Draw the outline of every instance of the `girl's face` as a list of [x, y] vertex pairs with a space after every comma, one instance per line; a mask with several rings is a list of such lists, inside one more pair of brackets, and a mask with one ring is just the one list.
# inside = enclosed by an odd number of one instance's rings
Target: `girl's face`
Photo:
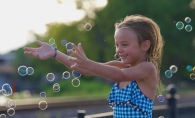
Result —
[[114, 39], [115, 37], [116, 54], [121, 57], [121, 62], [125, 64], [130, 64], [132, 66], [136, 65], [141, 62], [144, 61], [145, 61], [146, 57], [142, 49], [140, 44], [138, 42], [138, 38], [136, 34], [132, 29], [128, 28], [119, 28], [121, 29], [117, 29], [115, 32]]

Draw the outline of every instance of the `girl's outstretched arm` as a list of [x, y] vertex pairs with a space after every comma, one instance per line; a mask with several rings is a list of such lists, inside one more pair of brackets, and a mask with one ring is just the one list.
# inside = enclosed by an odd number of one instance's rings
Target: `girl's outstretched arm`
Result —
[[[48, 44], [44, 42], [37, 40], [36, 39], [36, 43], [41, 47], [36, 48], [26, 47], [24, 49], [24, 54], [29, 55], [33, 57], [37, 58], [41, 60], [44, 60], [52, 58], [55, 54], [57, 56], [54, 58], [64, 65], [69, 68], [71, 68], [70, 66], [76, 63], [74, 62], [73, 62], [68, 59], [69, 57], [69, 56], [57, 50], [56, 49], [56, 53], [54, 48], [53, 48]], [[116, 66], [120, 68], [121, 68], [125, 65], [122, 64], [118, 61], [112, 61], [105, 63], [100, 63], [103, 65], [109, 65]], [[98, 76], [98, 74], [96, 74], [90, 71], [91, 70], [86, 70], [85, 68], [81, 68], [79, 69], [83, 71], [81, 72], [85, 72], [83, 73], [89, 75], [94, 76]], [[84, 51], [83, 52], [84, 54]]]
[[147, 78], [152, 76], [150, 75], [156, 75], [156, 70], [154, 65], [150, 62], [142, 62], [138, 64], [135, 66], [128, 68], [119, 68], [115, 66], [112, 66], [99, 63], [88, 59], [83, 52], [82, 48], [80, 43], [79, 42], [78, 47], [76, 45], [72, 44], [75, 50], [76, 51], [70, 51], [69, 53], [73, 54], [76, 57], [69, 57], [69, 60], [75, 63], [71, 66], [70, 66], [72, 69], [82, 73], [84, 71], [81, 69], [86, 68], [84, 69], [89, 70], [94, 73], [105, 78], [115, 81], [120, 82], [125, 81], [129, 81], [141, 79]]

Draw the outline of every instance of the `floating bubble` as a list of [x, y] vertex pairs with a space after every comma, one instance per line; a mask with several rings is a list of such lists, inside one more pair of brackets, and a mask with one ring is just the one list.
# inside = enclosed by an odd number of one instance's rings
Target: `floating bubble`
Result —
[[74, 69], [72, 72], [73, 77], [78, 78], [82, 75], [80, 73], [75, 71]]
[[34, 69], [32, 67], [28, 67], [27, 70], [26, 70], [28, 75], [32, 75], [34, 73]]
[[120, 60], [120, 57], [116, 54], [115, 53], [114, 57], [116, 60]]
[[184, 23], [180, 21], [176, 23], [176, 28], [180, 30], [184, 28]]
[[195, 67], [193, 67], [192, 70], [195, 74]]
[[47, 102], [45, 100], [41, 100], [43, 101], [40, 101], [38, 105], [41, 110], [45, 110], [48, 106]]
[[6, 83], [2, 85], [2, 91], [3, 89], [2, 94], [5, 96], [10, 96], [13, 92], [11, 86], [7, 83]]
[[5, 98], [4, 101], [4, 106], [7, 108], [12, 108], [10, 107], [11, 105], [10, 104], [12, 100], [9, 98]]
[[190, 79], [195, 80], [195, 74], [193, 73], [190, 74]]
[[64, 79], [68, 79], [70, 77], [70, 73], [68, 71], [64, 71], [66, 72], [63, 72], [62, 77]]
[[46, 97], [46, 93], [45, 92], [41, 92], [40, 95], [41, 98], [45, 98]]
[[188, 24], [188, 25], [185, 26], [185, 30], [188, 32], [191, 32], [192, 30], [192, 26]]
[[165, 118], [162, 116], [158, 117], [161, 118]]
[[171, 70], [167, 70], [165, 71], [165, 75], [167, 78], [171, 78], [173, 74]]
[[190, 23], [191, 22], [191, 18], [189, 17], [187, 17], [183, 20], [187, 23]]
[[46, 76], [47, 80], [51, 82], [52, 81], [55, 79], [55, 75], [52, 73], [48, 73]]
[[90, 30], [92, 29], [92, 25], [90, 23], [86, 23], [84, 26], [85, 30], [89, 31]]
[[56, 82], [53, 86], [53, 91], [55, 92], [59, 92], [60, 90], [60, 85], [57, 83]]
[[165, 98], [163, 95], [159, 95], [158, 94], [157, 99], [159, 102], [164, 102]]
[[9, 108], [7, 111], [7, 113], [9, 116], [13, 116], [15, 114], [15, 110], [13, 108]]
[[191, 72], [193, 68], [191, 65], [187, 65], [189, 66], [186, 66], [186, 70], [189, 72]]
[[27, 67], [25, 66], [21, 66], [18, 68], [18, 72], [21, 76], [25, 76], [27, 73]]
[[80, 80], [78, 78], [74, 78], [72, 81], [72, 85], [75, 87], [81, 86], [80, 85]]
[[176, 73], [178, 70], [177, 66], [173, 65], [172, 66], [171, 64], [170, 69], [172, 72], [172, 73]]
[[53, 44], [51, 44], [52, 49], [53, 48], [57, 48], [57, 46], [54, 42]]
[[52, 45], [50, 44], [55, 44], [55, 40], [56, 39], [53, 38], [49, 39], [49, 44]]
[[66, 40], [62, 40], [61, 43], [63, 46], [66, 46], [67, 41]]
[[4, 114], [0, 114], [0, 118], [6, 118], [6, 115]]
[[15, 108], [16, 106], [16, 101], [11, 99], [7, 101], [8, 103], [7, 104], [7, 108]]
[[71, 43], [72, 42], [70, 42], [66, 44], [66, 48], [69, 49], [73, 49], [73, 47]]

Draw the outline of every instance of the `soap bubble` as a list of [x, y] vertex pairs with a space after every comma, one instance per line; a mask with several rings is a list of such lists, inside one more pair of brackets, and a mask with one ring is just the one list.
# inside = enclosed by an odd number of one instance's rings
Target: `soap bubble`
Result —
[[0, 118], [6, 118], [6, 115], [4, 114], [0, 114]]
[[15, 110], [13, 108], [9, 108], [7, 111], [7, 113], [9, 116], [13, 116], [15, 114]]
[[81, 86], [80, 85], [80, 80], [78, 78], [74, 78], [72, 81], [72, 85], [75, 87]]
[[48, 73], [46, 76], [47, 80], [51, 82], [52, 81], [55, 79], [55, 75], [52, 73]]
[[57, 83], [56, 82], [53, 86], [53, 91], [55, 92], [59, 92], [60, 90], [60, 85]]
[[18, 72], [21, 76], [25, 76], [27, 73], [27, 67], [25, 66], [21, 66], [18, 68]]
[[116, 60], [120, 60], [120, 57], [116, 54], [115, 53], [114, 57]]
[[163, 95], [159, 95], [158, 94], [157, 99], [159, 102], [164, 102], [165, 98]]
[[185, 26], [185, 30], [188, 32], [191, 32], [192, 30], [192, 26], [188, 24], [188, 25]]
[[186, 70], [189, 72], [190, 72], [194, 69], [193, 68], [191, 65], [187, 65], [189, 66], [186, 66]]
[[6, 83], [2, 85], [2, 94], [5, 96], [10, 96], [13, 92], [11, 86], [7, 83]]
[[32, 67], [28, 67], [27, 70], [26, 70], [28, 75], [32, 75], [34, 73], [34, 69]]
[[50, 44], [55, 44], [55, 40], [56, 39], [53, 38], [49, 39], [49, 44], [52, 45]]
[[41, 92], [40, 95], [41, 98], [45, 98], [46, 97], [46, 93], [45, 92]]
[[68, 71], [64, 71], [66, 72], [63, 72], [62, 77], [64, 79], [68, 79], [70, 77], [70, 73]]
[[171, 64], [170, 69], [172, 72], [172, 73], [176, 73], [178, 70], [177, 66], [173, 65], [172, 66]]
[[41, 100], [43, 101], [40, 101], [38, 105], [41, 110], [45, 110], [48, 106], [47, 102], [45, 100]]
[[89, 23], [87, 23], [84, 25], [84, 29], [88, 31], [92, 29], [92, 25]]
[[62, 46], [66, 46], [67, 42], [66, 40], [62, 40], [61, 42]]
[[73, 77], [78, 78], [82, 75], [80, 73], [75, 71], [74, 69], [72, 72]]
[[183, 20], [187, 23], [190, 23], [191, 22], [191, 18], [189, 17], [187, 17]]
[[176, 23], [176, 28], [180, 30], [184, 28], [184, 23], [180, 21]]
[[173, 74], [171, 70], [167, 70], [165, 71], [165, 75], [167, 78], [171, 78]]

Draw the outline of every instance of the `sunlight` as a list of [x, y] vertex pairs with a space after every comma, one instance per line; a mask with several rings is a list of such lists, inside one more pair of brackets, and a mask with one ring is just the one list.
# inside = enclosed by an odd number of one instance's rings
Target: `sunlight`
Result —
[[[3, 54], [8, 52], [12, 50], [15, 50], [20, 47], [25, 46], [26, 43], [32, 40], [32, 36], [29, 35], [29, 31], [34, 32], [41, 35], [45, 33], [46, 29], [45, 25], [49, 23], [56, 22], [68, 23], [72, 21], [77, 21], [83, 18], [85, 14], [86, 13], [82, 10], [77, 10], [76, 7], [74, 0], [62, 0], [61, 4], [56, 0], [6, 0], [1, 0], [0, 3], [0, 18], [1, 16], [0, 23], [0, 43], [0, 54]], [[107, 4], [106, 0], [95, 0], [96, 4], [100, 6], [104, 6]]]

